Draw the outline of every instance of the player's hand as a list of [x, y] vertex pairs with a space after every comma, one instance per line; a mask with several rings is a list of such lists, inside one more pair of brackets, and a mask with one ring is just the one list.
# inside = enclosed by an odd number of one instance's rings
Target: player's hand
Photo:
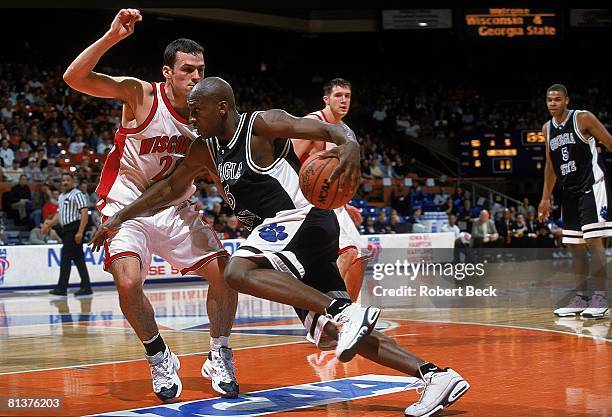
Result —
[[81, 244], [83, 237], [83, 233], [81, 232], [77, 232], [75, 235], [75, 243], [78, 244], [76, 245]]
[[360, 147], [357, 142], [349, 141], [341, 145], [333, 148], [324, 153], [321, 158], [337, 157], [339, 161], [338, 165], [332, 173], [330, 180], [332, 182], [339, 178], [339, 191], [347, 191], [354, 190], [358, 187], [361, 176], [360, 165]]
[[538, 220], [543, 221], [547, 220], [550, 214], [550, 199], [542, 199], [539, 205], [538, 210]]
[[345, 208], [351, 219], [357, 228], [362, 224], [363, 220], [362, 216], [359, 209], [349, 204], [345, 204]]
[[106, 33], [118, 41], [123, 39], [129, 36], [133, 33], [136, 22], [142, 21], [142, 17], [138, 9], [121, 9], [115, 17], [111, 24], [109, 31]]
[[114, 237], [117, 233], [122, 222], [119, 219], [116, 215], [109, 217], [103, 224], [101, 224], [98, 228], [96, 232], [91, 240], [89, 244], [94, 252], [96, 252], [102, 248], [106, 240]]

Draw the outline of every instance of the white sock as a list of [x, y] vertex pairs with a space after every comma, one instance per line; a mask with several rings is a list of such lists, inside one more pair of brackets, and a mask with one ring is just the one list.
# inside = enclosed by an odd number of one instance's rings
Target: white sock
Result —
[[231, 336], [221, 336], [217, 338], [215, 338], [211, 337], [210, 342], [211, 351], [212, 350], [218, 350], [222, 347], [229, 347], [229, 337]]
[[605, 298], [606, 298], [606, 291], [594, 291], [594, 295], [599, 295]]
[[586, 297], [586, 295], [584, 291], [576, 291], [576, 295], [583, 297]]

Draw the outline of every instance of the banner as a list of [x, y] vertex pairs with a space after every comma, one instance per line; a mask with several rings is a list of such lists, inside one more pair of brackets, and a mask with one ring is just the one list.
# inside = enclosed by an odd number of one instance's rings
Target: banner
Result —
[[[55, 286], [59, 277], [61, 245], [26, 245], [24, 246], [8, 246], [0, 247], [0, 290], [7, 289], [45, 288]], [[439, 233], [429, 234], [418, 234], [378, 235], [362, 236], [364, 248], [369, 247], [371, 251], [383, 247], [392, 248], [421, 248], [426, 247], [449, 248], [453, 247], [453, 235], [449, 233]], [[113, 284], [112, 275], [103, 270], [104, 252], [92, 252], [90, 247], [84, 246], [85, 260], [92, 283]], [[171, 265], [162, 258], [153, 256], [147, 279], [177, 279], [182, 277], [179, 270]], [[229, 239], [222, 241], [224, 247], [231, 254], [239, 247], [243, 239]], [[80, 283], [77, 269], [73, 266], [70, 278], [72, 283]]]

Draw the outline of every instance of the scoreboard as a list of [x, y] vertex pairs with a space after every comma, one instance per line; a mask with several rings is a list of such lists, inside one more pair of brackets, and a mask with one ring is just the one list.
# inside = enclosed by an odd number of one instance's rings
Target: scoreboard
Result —
[[461, 176], [504, 176], [511, 175], [526, 176], [543, 175], [546, 159], [545, 137], [541, 130], [525, 130], [517, 133], [478, 133], [462, 134], [458, 136], [458, 150], [460, 166]]

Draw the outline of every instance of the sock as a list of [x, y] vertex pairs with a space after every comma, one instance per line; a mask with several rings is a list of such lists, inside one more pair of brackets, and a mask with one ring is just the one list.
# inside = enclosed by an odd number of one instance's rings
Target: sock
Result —
[[347, 307], [351, 304], [350, 300], [340, 299], [334, 299], [327, 308], [326, 310], [326, 314], [328, 314], [334, 317], [341, 312]]
[[158, 332], [158, 334], [148, 341], [142, 341], [146, 351], [147, 356], [153, 356], [160, 352], [165, 352], [166, 346], [161, 336]]
[[434, 372], [443, 372], [444, 370], [431, 363], [426, 363], [422, 365], [421, 365], [419, 369], [415, 372], [414, 376], [420, 379], [422, 378], [421, 376], [433, 371]]
[[215, 338], [211, 337], [210, 342], [211, 351], [212, 350], [218, 350], [222, 347], [224, 347], [228, 348], [229, 346], [229, 336], [221, 336], [217, 338]]
[[595, 296], [596, 295], [599, 295], [605, 298], [606, 298], [606, 291], [594, 291]]
[[577, 295], [586, 300], [587, 298], [588, 300], [588, 297], [585, 292], [586, 291], [576, 291], [576, 295]]

